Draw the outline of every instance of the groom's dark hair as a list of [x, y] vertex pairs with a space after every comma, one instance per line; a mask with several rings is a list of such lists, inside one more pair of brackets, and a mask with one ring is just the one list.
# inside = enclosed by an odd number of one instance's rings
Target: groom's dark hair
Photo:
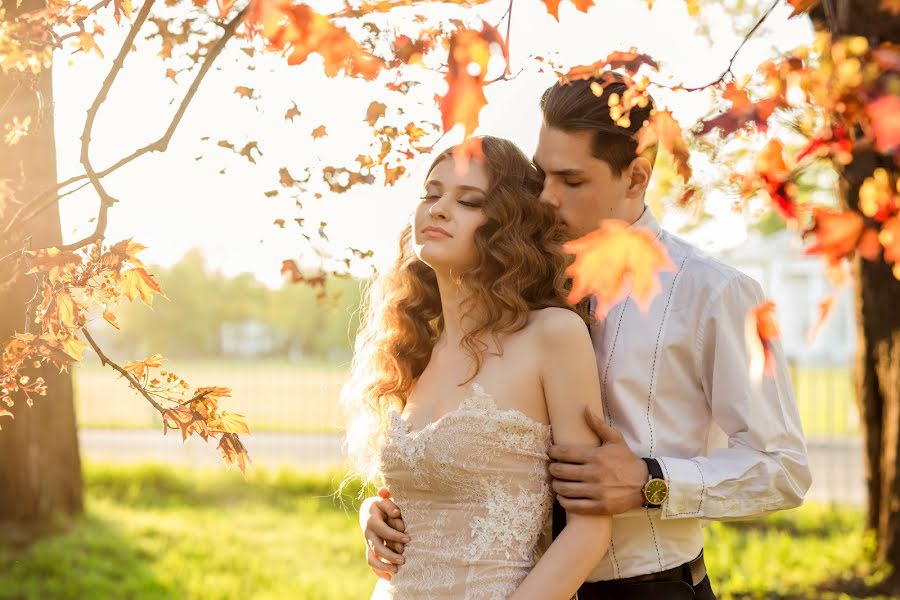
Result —
[[[544, 124], [568, 132], [593, 131], [593, 138], [591, 148], [593, 156], [609, 164], [612, 171], [616, 176], [620, 175], [637, 156], [637, 133], [649, 118], [655, 104], [648, 94], [646, 107], [634, 106], [629, 113], [630, 124], [624, 127], [616, 122], [610, 115], [609, 98], [616, 93], [621, 101], [625, 91], [634, 85], [631, 80], [613, 71], [605, 71], [589, 78], [557, 83], [545, 90], [540, 101]], [[653, 164], [656, 157], [656, 145], [646, 150], [643, 154]], [[595, 95], [595, 90], [603, 92], [599, 95]]]

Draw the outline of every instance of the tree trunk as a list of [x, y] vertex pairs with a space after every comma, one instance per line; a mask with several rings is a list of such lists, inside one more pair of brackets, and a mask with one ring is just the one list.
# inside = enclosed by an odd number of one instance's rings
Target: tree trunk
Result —
[[[893, 276], [890, 266], [880, 259], [873, 261], [856, 258], [853, 267], [856, 300], [857, 346], [855, 380], [864, 441], [868, 503], [867, 526], [877, 533], [878, 556], [893, 566], [896, 573], [900, 572], [900, 282]], [[835, 36], [854, 35], [866, 37], [871, 47], [900, 39], [900, 17], [882, 9], [882, 4], [874, 0], [824, 0], [811, 14], [817, 28], [829, 31]], [[877, 153], [873, 148], [854, 153], [853, 162], [842, 170], [846, 186], [843, 200], [848, 207], [858, 209], [860, 185], [878, 166], [894, 172], [897, 168], [891, 157]]]
[[[79, 514], [83, 508], [83, 487], [75, 418], [71, 374], [61, 373], [51, 366], [28, 373], [32, 378], [43, 377], [49, 390], [47, 396], [34, 398], [34, 406], [28, 407], [23, 398], [17, 397], [13, 409], [14, 419], [0, 416], [0, 515], [0, 538], [7, 537], [14, 531], [28, 534], [48, 523], [54, 514]], [[49, 68], [36, 75], [0, 75], [0, 107], [5, 106], [0, 122], [9, 122], [13, 116], [31, 116], [30, 133], [13, 146], [0, 142], [0, 179], [11, 179], [18, 200], [33, 198], [37, 192], [57, 182], [56, 169], [51, 74]], [[26, 330], [26, 305], [36, 292], [36, 279], [24, 274], [17, 260], [5, 260], [0, 279], [0, 345], [14, 333]], [[58, 207], [54, 205], [32, 221], [27, 227], [0, 241], [0, 256], [4, 256], [26, 243], [33, 249], [62, 244]], [[39, 8], [43, 3], [26, 0], [17, 11], [15, 0], [4, 2], [8, 19], [18, 12]], [[32, 321], [29, 325], [32, 333], [37, 326]]]

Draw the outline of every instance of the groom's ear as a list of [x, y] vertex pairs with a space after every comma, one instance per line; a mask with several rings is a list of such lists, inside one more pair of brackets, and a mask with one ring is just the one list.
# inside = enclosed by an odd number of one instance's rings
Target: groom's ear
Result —
[[642, 198], [649, 184], [652, 173], [652, 164], [648, 159], [642, 156], [639, 156], [634, 159], [626, 170], [625, 175], [629, 177], [629, 182], [626, 191], [626, 195], [630, 198]]

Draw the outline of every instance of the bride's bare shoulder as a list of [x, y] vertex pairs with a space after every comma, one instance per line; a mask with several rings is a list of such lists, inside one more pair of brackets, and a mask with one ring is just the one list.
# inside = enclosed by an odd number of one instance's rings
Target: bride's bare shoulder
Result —
[[586, 323], [579, 314], [571, 310], [559, 307], [548, 307], [532, 311], [530, 316], [528, 328], [532, 330], [532, 334], [537, 336], [544, 341], [549, 341], [572, 336], [588, 336]]

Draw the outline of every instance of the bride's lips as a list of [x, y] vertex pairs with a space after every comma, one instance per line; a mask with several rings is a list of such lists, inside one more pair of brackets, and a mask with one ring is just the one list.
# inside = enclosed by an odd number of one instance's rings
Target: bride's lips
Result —
[[448, 232], [440, 227], [434, 226], [429, 226], [423, 229], [423, 233], [433, 237], [439, 237], [452, 238], [453, 236]]

